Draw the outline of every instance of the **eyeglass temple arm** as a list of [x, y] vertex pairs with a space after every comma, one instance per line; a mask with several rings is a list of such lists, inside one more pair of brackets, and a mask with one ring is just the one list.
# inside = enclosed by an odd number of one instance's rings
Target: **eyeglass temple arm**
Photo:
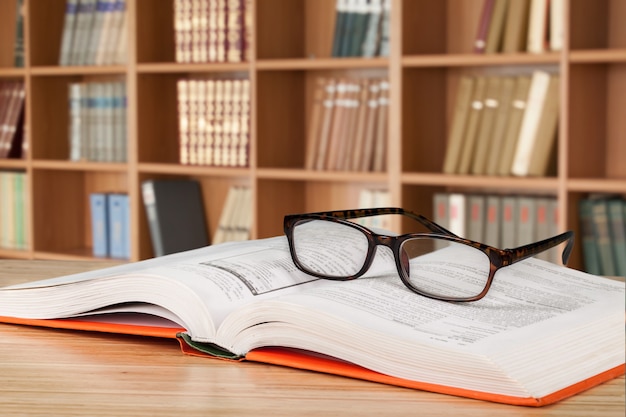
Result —
[[511, 255], [510, 264], [518, 262], [522, 260], [536, 255], [552, 248], [566, 241], [567, 243], [562, 254], [562, 259], [564, 266], [568, 261], [574, 245], [574, 231], [568, 231], [559, 235], [533, 243], [521, 246], [511, 249], [504, 249]]
[[353, 210], [337, 211], [316, 213], [316, 214], [329, 215], [333, 217], [345, 219], [366, 217], [389, 214], [405, 215], [422, 224], [432, 232], [445, 235], [459, 237], [443, 227], [423, 216], [401, 208], [393, 207], [384, 207], [382, 208], [361, 209]]

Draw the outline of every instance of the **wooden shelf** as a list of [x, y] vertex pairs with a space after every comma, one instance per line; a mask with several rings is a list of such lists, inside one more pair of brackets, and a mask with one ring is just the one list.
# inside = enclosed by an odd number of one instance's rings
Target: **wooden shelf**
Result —
[[[334, 31], [335, 0], [253, 0], [253, 36], [250, 62], [186, 64], [175, 63], [172, 0], [128, 0], [128, 63], [121, 66], [57, 66], [66, 0], [26, 0], [28, 13], [25, 22], [26, 68], [12, 68], [15, 21], [13, 1], [0, 3], [0, 38], [0, 80], [22, 79], [27, 87], [26, 127], [29, 149], [24, 160], [0, 160], [0, 170], [18, 170], [28, 174], [30, 249], [23, 251], [0, 250], [0, 257], [55, 259], [92, 259], [88, 204], [89, 193], [115, 190], [128, 193], [131, 203], [132, 261], [153, 256], [140, 190], [141, 181], [156, 178], [196, 178], [202, 185], [210, 234], [214, 233], [229, 186], [243, 184], [251, 187], [254, 198], [252, 238], [261, 238], [282, 233], [282, 216], [287, 213], [357, 207], [359, 191], [371, 187], [389, 191], [392, 203], [432, 216], [432, 195], [440, 191], [456, 191], [556, 195], [561, 213], [560, 228], [580, 231], [576, 207], [580, 197], [593, 192], [626, 194], [626, 121], [624, 117], [626, 78], [626, 3], [622, 0], [566, 0], [566, 50], [542, 54], [473, 54], [473, 42], [483, 0], [392, 0], [391, 47], [388, 58], [332, 58], [330, 48]], [[556, 176], [545, 178], [522, 178], [446, 175], [441, 173], [457, 83], [462, 74], [547, 67], [561, 74], [562, 98], [566, 101], [561, 108]], [[306, 138], [315, 80], [319, 76], [373, 76], [388, 76], [391, 88], [386, 172], [378, 173], [316, 171], [304, 169]], [[250, 166], [246, 168], [205, 167], [179, 164], [178, 121], [175, 83], [181, 78], [232, 77], [247, 77], [251, 84], [251, 119]], [[127, 83], [128, 159], [126, 163], [69, 162], [67, 88], [70, 82], [123, 80]], [[571, 266], [581, 267], [580, 251]]]

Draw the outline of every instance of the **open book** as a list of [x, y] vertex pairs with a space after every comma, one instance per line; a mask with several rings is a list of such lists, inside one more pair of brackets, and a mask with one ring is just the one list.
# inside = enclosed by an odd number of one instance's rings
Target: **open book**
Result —
[[[298, 271], [290, 258], [286, 237], [222, 244], [125, 265], [0, 289], [0, 322], [179, 338], [184, 352], [279, 364], [455, 395], [513, 404], [537, 406], [552, 403], [624, 373], [624, 327], [625, 293], [624, 283], [588, 274], [532, 258], [498, 271], [489, 293], [482, 300], [469, 303], [452, 303], [428, 299], [409, 291], [398, 278], [391, 253], [380, 249], [368, 275], [356, 280], [339, 282], [318, 279]], [[469, 270], [451, 253], [435, 253], [444, 268]]]

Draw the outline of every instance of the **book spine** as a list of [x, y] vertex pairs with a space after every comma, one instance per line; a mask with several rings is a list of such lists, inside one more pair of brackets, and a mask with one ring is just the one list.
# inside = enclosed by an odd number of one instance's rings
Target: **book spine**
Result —
[[110, 255], [109, 246], [109, 218], [108, 209], [109, 211], [108, 195], [103, 193], [91, 193], [90, 198], [91, 221], [92, 227], [92, 251], [94, 256], [99, 257], [107, 257]]
[[64, 22], [61, 44], [61, 49], [59, 61], [59, 65], [66, 66], [71, 64], [71, 59], [70, 59], [73, 40], [75, 30], [76, 16], [78, 12], [78, 0], [66, 0], [66, 4]]
[[24, 0], [16, 0], [16, 28], [15, 32], [14, 55], [14, 67], [24, 67], [25, 62], [24, 39], [24, 17], [25, 11]]
[[165, 254], [163, 243], [163, 239], [157, 211], [156, 199], [153, 181], [144, 181], [142, 184], [142, 196], [150, 233], [153, 250], [155, 257], [161, 256]]
[[179, 79], [177, 83], [178, 124], [179, 136], [179, 162], [184, 165], [190, 164], [189, 145], [190, 140], [189, 137], [188, 101], [188, 81], [184, 79]]
[[539, 124], [543, 110], [545, 100], [550, 84], [550, 74], [543, 71], [535, 71], [532, 76], [531, 84], [519, 133], [515, 150], [511, 173], [518, 176], [524, 176], [528, 175]]
[[250, 128], [250, 111], [251, 107], [250, 98], [250, 82], [247, 78], [241, 81], [241, 94], [242, 92], [241, 102], [240, 138], [238, 149], [238, 161], [237, 165], [241, 167], [247, 167], [249, 164]]
[[227, 0], [227, 34], [226, 38], [227, 48], [227, 62], [242, 62], [244, 58], [244, 13], [245, 15], [243, 0]]
[[119, 194], [113, 193], [108, 196], [108, 208], [107, 213], [109, 217], [108, 225], [109, 237], [109, 253], [112, 258], [121, 259], [130, 259], [129, 214], [129, 202], [127, 194]]
[[382, 0], [370, 0], [369, 9], [369, 16], [366, 30], [362, 44], [361, 51], [361, 56], [366, 57], [373, 57], [377, 55], [379, 50], [380, 42], [381, 19], [383, 10], [382, 9]]
[[493, 11], [495, 0], [484, 0], [478, 27], [477, 33], [474, 44], [474, 53], [484, 53], [486, 48], [488, 32]]

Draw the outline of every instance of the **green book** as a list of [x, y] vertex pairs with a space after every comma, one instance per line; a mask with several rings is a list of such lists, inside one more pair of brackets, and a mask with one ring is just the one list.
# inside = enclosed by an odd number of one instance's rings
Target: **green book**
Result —
[[608, 214], [608, 206], [606, 198], [600, 198], [592, 201], [592, 221], [595, 239], [599, 256], [601, 270], [601, 274], [607, 276], [612, 276], [616, 275], [615, 268], [615, 264], [613, 258], [613, 252], [611, 246], [611, 238]]
[[592, 218], [592, 211], [593, 201], [589, 199], [582, 199], [579, 203], [579, 216], [581, 231], [581, 238], [583, 254], [584, 267], [587, 272], [598, 275], [601, 273], [600, 263], [598, 250], [595, 239]]
[[624, 207], [626, 203], [624, 200], [615, 198], [607, 201], [607, 210], [610, 230], [611, 246], [613, 253], [614, 266], [616, 275], [626, 277], [626, 220], [624, 217]]

